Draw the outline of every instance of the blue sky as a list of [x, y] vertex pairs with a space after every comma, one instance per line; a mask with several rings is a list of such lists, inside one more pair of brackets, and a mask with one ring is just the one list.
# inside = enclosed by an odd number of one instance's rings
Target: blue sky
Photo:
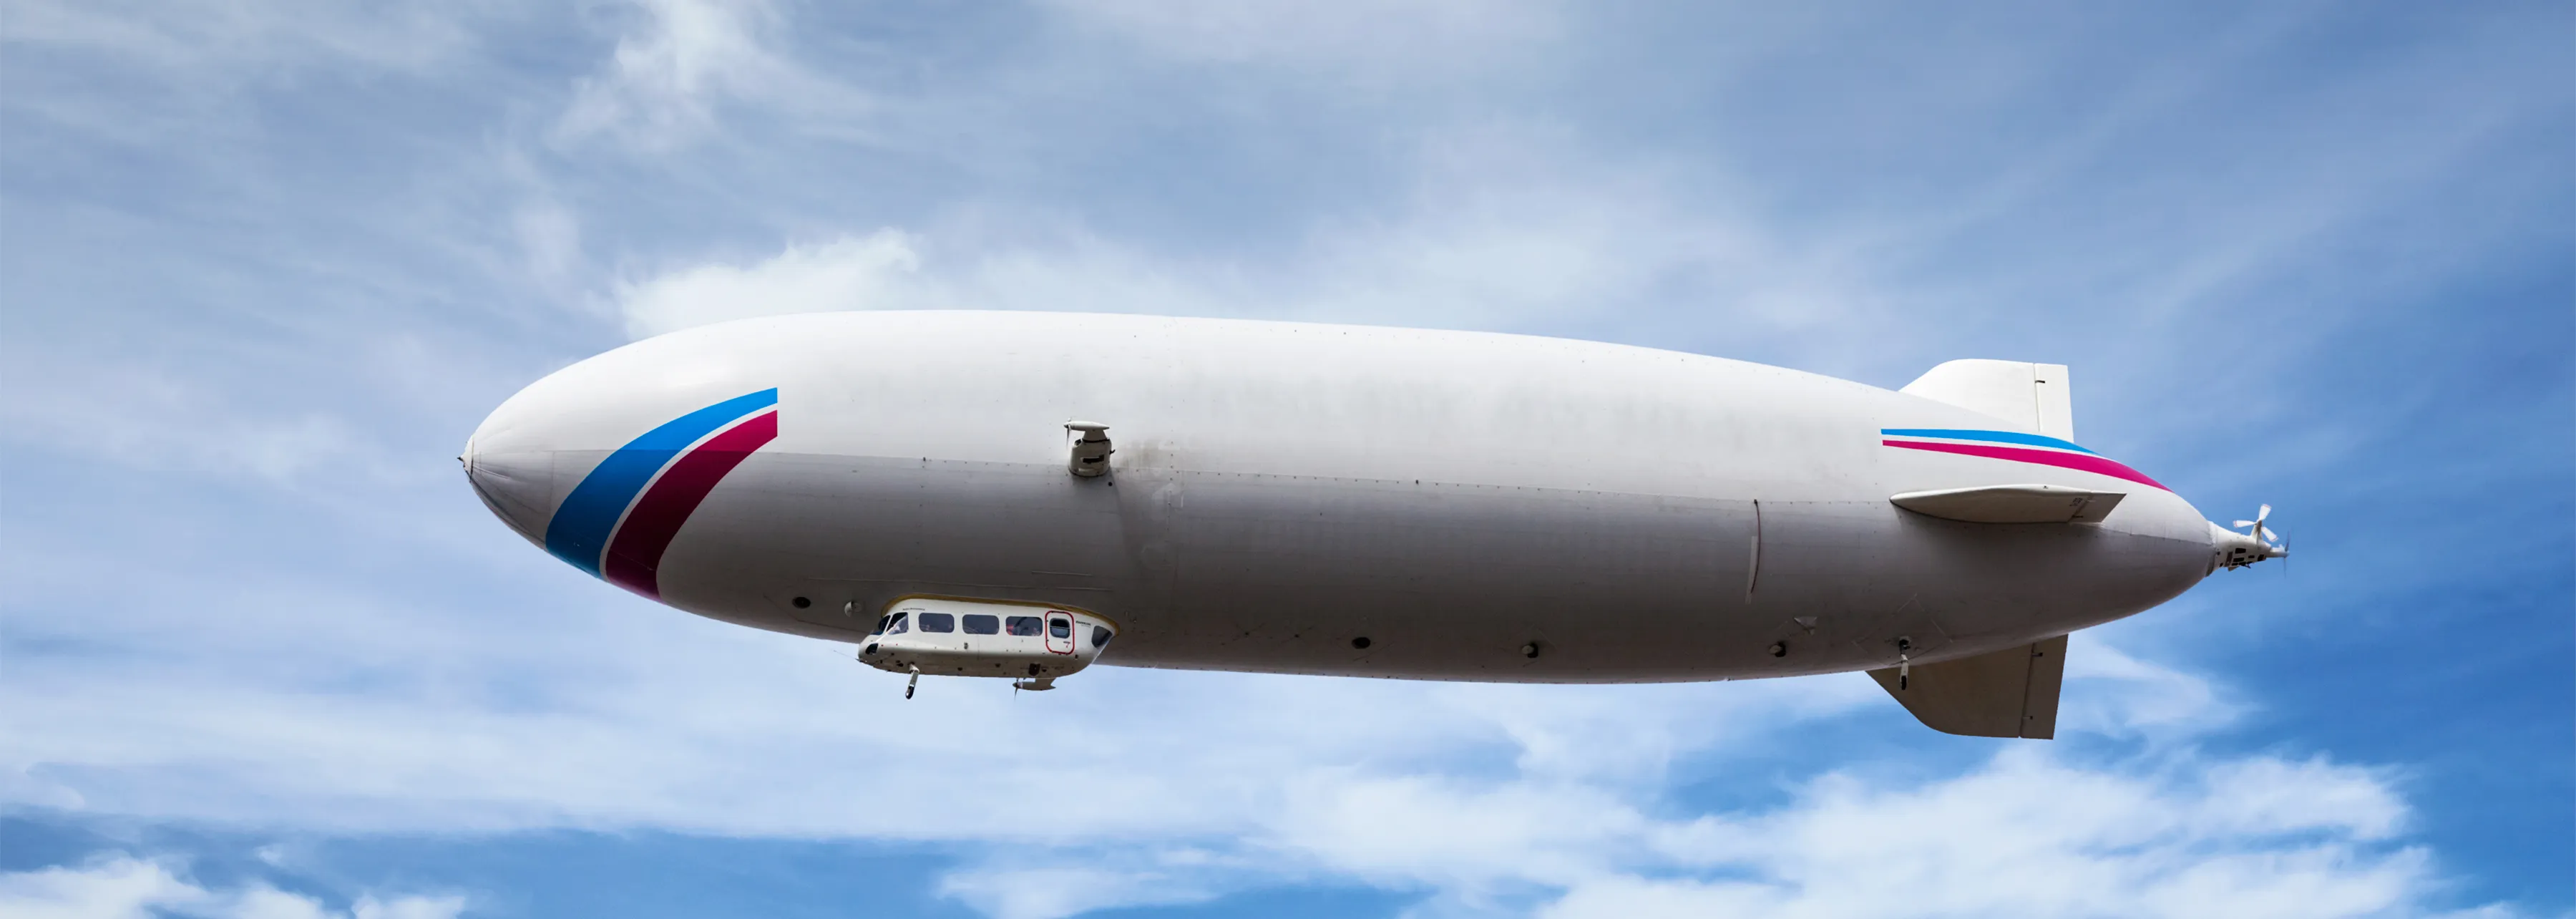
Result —
[[[321, 2], [144, 4], [10, 0], [0, 34], [0, 911], [15, 916], [392, 917], [903, 913], [1033, 919], [1067, 916], [2562, 916], [2576, 906], [2576, 139], [2569, 4], [1715, 4], [1043, 0], [1029, 4], [461, 3], [375, 10]], [[2076, 636], [2058, 741], [1950, 738], [1918, 727], [1862, 676], [1681, 686], [1516, 687], [1100, 670], [1045, 696], [936, 680], [915, 700], [835, 646], [697, 620], [590, 580], [513, 537], [471, 497], [451, 457], [492, 405], [549, 370], [647, 334], [741, 315], [802, 310], [966, 307], [1244, 316], [1528, 332], [1694, 350], [1898, 386], [1943, 359], [1993, 357], [2071, 364], [2081, 441], [2159, 477], [2222, 522], [2269, 501], [2297, 559], [2220, 576], [2166, 607]]]

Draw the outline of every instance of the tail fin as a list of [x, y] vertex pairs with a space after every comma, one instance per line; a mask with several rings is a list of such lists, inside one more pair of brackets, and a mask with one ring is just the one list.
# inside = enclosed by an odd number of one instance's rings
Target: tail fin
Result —
[[1976, 656], [1911, 667], [1911, 675], [1901, 680], [1899, 667], [1867, 671], [1869, 675], [1928, 727], [1946, 733], [1974, 736], [2052, 739], [2063, 674], [2067, 637], [2058, 636], [2025, 646], [2018, 646]]
[[1999, 418], [2026, 432], [2072, 441], [2071, 396], [2066, 365], [1970, 359], [1944, 362], [1902, 388], [1903, 392]]

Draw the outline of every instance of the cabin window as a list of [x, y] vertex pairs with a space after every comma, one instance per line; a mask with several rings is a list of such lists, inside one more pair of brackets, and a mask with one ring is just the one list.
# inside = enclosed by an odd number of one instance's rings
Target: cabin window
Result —
[[886, 634], [892, 635], [905, 633], [908, 629], [907, 618], [907, 613], [899, 612], [892, 615]]
[[1049, 630], [1053, 638], [1062, 639], [1070, 639], [1072, 635], [1072, 625], [1069, 620], [1061, 619], [1054, 619], [1049, 624]]
[[1009, 635], [1016, 636], [1035, 637], [1041, 635], [1042, 619], [1036, 616], [1010, 616], [1008, 620]]
[[891, 617], [887, 616], [881, 616], [876, 622], [874, 629], [870, 634], [873, 635], [884, 635]]
[[921, 632], [932, 633], [946, 633], [953, 632], [955, 627], [955, 614], [946, 613], [924, 612], [917, 617], [917, 624]]
[[1111, 638], [1112, 632], [1108, 629], [1094, 624], [1091, 628], [1091, 636], [1090, 643], [1095, 649], [1103, 647]]
[[997, 634], [1000, 629], [1000, 621], [997, 616], [988, 614], [965, 614], [963, 618], [963, 629], [966, 634], [985, 635]]

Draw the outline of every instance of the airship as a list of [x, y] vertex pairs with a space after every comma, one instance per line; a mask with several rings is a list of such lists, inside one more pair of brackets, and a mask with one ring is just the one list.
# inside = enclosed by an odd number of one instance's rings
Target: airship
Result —
[[1896, 391], [1809, 373], [1672, 350], [1524, 335], [1227, 319], [1014, 312], [826, 312], [742, 320], [653, 336], [567, 366], [510, 396], [471, 434], [460, 457], [473, 491], [510, 529], [576, 569], [658, 603], [720, 621], [852, 645], [857, 661], [903, 676], [908, 698], [923, 675], [985, 677], [1042, 690], [1095, 664], [1399, 679], [1556, 683], [1711, 681], [1865, 671], [1927, 727], [1960, 735], [2052, 738], [2069, 633], [2157, 607], [2213, 574], [2287, 555], [2267, 514], [2221, 527], [2151, 475], [2077, 443], [2066, 366], [2001, 360], [1950, 360]]

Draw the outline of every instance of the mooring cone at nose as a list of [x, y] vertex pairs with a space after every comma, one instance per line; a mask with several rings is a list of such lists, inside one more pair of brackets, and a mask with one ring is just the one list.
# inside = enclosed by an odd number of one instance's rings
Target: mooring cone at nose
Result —
[[551, 464], [543, 455], [477, 453], [470, 442], [467, 450], [461, 457], [470, 485], [489, 510], [522, 535], [541, 544], [551, 501]]

